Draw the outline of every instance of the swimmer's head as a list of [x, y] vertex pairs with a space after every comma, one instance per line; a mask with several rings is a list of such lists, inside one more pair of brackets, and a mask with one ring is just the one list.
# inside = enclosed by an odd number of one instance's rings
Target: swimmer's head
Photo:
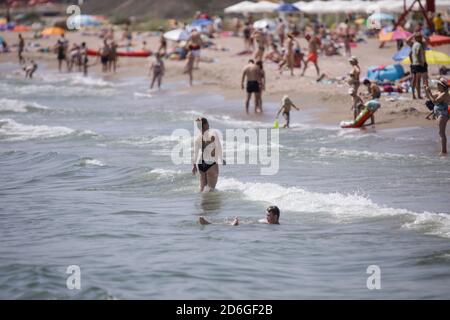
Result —
[[266, 210], [267, 213], [266, 214], [267, 223], [272, 224], [277, 224], [279, 223], [280, 211], [278, 207], [276, 206], [269, 206]]

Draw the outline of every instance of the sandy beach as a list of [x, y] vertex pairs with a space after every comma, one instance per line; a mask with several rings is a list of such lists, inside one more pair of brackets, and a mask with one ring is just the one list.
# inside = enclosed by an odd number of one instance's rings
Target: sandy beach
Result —
[[[300, 69], [296, 69], [294, 77], [290, 76], [286, 71], [283, 75], [279, 75], [276, 64], [267, 61], [265, 65], [267, 84], [263, 97], [268, 102], [279, 102], [283, 95], [288, 94], [298, 105], [313, 112], [316, 122], [339, 126], [340, 121], [351, 119], [350, 98], [347, 93], [349, 87], [345, 84], [316, 83], [315, 69], [309, 67], [304, 77], [300, 77]], [[244, 99], [245, 93], [240, 90], [240, 81], [242, 70], [251, 55], [237, 55], [243, 48], [243, 39], [235, 37], [225, 37], [212, 40], [220, 50], [205, 49], [202, 52], [202, 56], [211, 62], [202, 62], [199, 70], [195, 70], [194, 77], [196, 83], [192, 90], [196, 92], [206, 92], [210, 91], [220, 93], [228, 99], [237, 100]], [[436, 125], [433, 121], [426, 120], [427, 110], [424, 104], [425, 100], [412, 100], [411, 95], [406, 93], [394, 96], [382, 96], [381, 101], [382, 108], [377, 112], [377, 129], [387, 128], [425, 126]], [[375, 39], [369, 39], [366, 43], [362, 43], [352, 50], [352, 55], [358, 57], [362, 71], [362, 76], [366, 75], [368, 66], [388, 65], [393, 63], [391, 58], [396, 51], [395, 43], [389, 43], [383, 49], [378, 48], [379, 42]], [[99, 63], [91, 67], [89, 72], [107, 79], [133, 77], [148, 75], [148, 67], [152, 58], [120, 58], [117, 74], [103, 74]], [[320, 70], [330, 77], [338, 77], [345, 76], [350, 67], [345, 56], [333, 56], [329, 57], [321, 56], [319, 60]], [[164, 82], [178, 81], [188, 78], [182, 74], [185, 62], [166, 60], [166, 74]], [[73, 32], [66, 35], [70, 43], [80, 43], [86, 41], [88, 48], [95, 49], [100, 48], [102, 40], [95, 36], [83, 36], [81, 32]], [[36, 59], [39, 63], [47, 65], [51, 68], [56, 68], [56, 56], [52, 53], [39, 53], [29, 50], [24, 57]], [[141, 33], [134, 35], [136, 49], [142, 41], [146, 41], [149, 49], [157, 50], [159, 37]], [[43, 48], [55, 45], [57, 37], [36, 40], [32, 39], [32, 33], [24, 33], [27, 42], [37, 43]], [[10, 62], [16, 60], [16, 52], [0, 55], [0, 62]], [[17, 42], [17, 33], [5, 33], [4, 37], [8, 43], [13, 44]], [[307, 51], [307, 44], [305, 39], [298, 39], [303, 52]], [[436, 76], [438, 70], [436, 66], [430, 66], [431, 77]], [[438, 47], [442, 52], [450, 52], [450, 45]], [[242, 118], [258, 118], [257, 114], [246, 116], [242, 111]], [[236, 105], [236, 111], [243, 109], [243, 105]], [[404, 65], [406, 72], [410, 66]], [[169, 42], [169, 48], [174, 44]], [[366, 91], [365, 87], [360, 91]]]

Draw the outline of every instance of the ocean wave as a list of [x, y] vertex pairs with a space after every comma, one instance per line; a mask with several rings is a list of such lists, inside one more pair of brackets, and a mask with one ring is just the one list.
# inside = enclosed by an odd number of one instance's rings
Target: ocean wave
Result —
[[329, 194], [308, 191], [298, 187], [284, 187], [280, 185], [272, 183], [262, 183], [244, 182], [231, 178], [220, 178], [217, 186], [218, 190], [229, 192], [238, 192], [251, 201], [265, 202], [278, 205], [281, 210], [303, 214], [312, 214], [331, 218], [331, 221], [339, 223], [347, 223], [358, 219], [378, 217], [400, 217], [404, 218], [402, 227], [416, 230], [424, 233], [443, 237], [450, 238], [450, 215], [443, 213], [434, 213], [428, 212], [418, 213], [403, 209], [385, 207], [378, 205], [368, 198], [364, 196], [356, 194], [328, 193]]
[[82, 136], [87, 135], [95, 135], [95, 133], [91, 131], [80, 131], [65, 127], [61, 126], [54, 126], [54, 127], [43, 125], [32, 125], [22, 124], [15, 121], [11, 119], [0, 119], [0, 140], [13, 141], [22, 141], [34, 139], [43, 139], [60, 137], [74, 134]]
[[19, 100], [9, 99], [2, 98], [1, 100], [0, 98], [0, 113], [8, 113], [10, 112], [15, 113], [38, 112], [42, 111], [49, 110], [49, 108], [45, 106], [32, 102], [32, 103], [24, 101]]
[[101, 161], [96, 159], [90, 158], [84, 158], [80, 160], [80, 165], [83, 166], [97, 166], [102, 167], [106, 165]]

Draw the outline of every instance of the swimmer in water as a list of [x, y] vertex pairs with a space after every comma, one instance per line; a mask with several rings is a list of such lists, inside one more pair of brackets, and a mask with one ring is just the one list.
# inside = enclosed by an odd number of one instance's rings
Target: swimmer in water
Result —
[[[276, 206], [269, 206], [266, 210], [266, 218], [264, 219], [259, 220], [259, 222], [267, 224], [275, 224], [279, 225], [280, 209]], [[208, 221], [203, 217], [201, 217], [203, 216], [199, 217], [198, 222], [201, 225], [207, 225], [212, 224], [212, 223]], [[238, 226], [239, 224], [239, 219], [240, 218], [236, 217], [231, 224], [233, 226]]]

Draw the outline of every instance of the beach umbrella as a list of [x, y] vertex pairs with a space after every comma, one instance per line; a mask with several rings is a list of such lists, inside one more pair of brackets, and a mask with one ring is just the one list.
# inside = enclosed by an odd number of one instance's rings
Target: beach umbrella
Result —
[[395, 19], [392, 15], [385, 13], [378, 12], [373, 14], [367, 18], [367, 26], [379, 29], [378, 28], [388, 23], [392, 23]]
[[428, 43], [432, 46], [438, 46], [448, 44], [450, 44], [450, 37], [439, 35], [433, 35], [428, 38]]
[[296, 12], [300, 12], [300, 9], [294, 5], [289, 3], [284, 3], [280, 5], [279, 6], [276, 10], [276, 11], [280, 12], [291, 13]]
[[267, 19], [264, 19], [254, 22], [253, 27], [256, 29], [262, 29], [272, 31], [276, 29], [276, 24], [273, 20]]
[[228, 7], [224, 9], [224, 12], [227, 13], [247, 13], [255, 3], [250, 1], [243, 1]]
[[257, 13], [272, 13], [276, 11], [276, 10], [279, 6], [279, 4], [267, 1], [259, 1], [261, 2], [253, 3], [250, 7], [250, 11], [248, 12]]
[[408, 46], [404, 46], [403, 48], [396, 53], [394, 55], [392, 58], [394, 61], [402, 61], [406, 58], [408, 58], [411, 51], [411, 48]]
[[[425, 52], [426, 60], [427, 64], [432, 65], [449, 65], [450, 63], [450, 56], [445, 53], [433, 50], [426, 50]], [[402, 61], [402, 64], [410, 64], [411, 62], [409, 58], [409, 56]]]
[[188, 32], [186, 30], [182, 29], [176, 29], [165, 33], [164, 36], [165, 39], [173, 41], [184, 41], [188, 40], [190, 36]]
[[206, 19], [198, 19], [193, 21], [192, 20], [191, 26], [198, 27], [196, 26], [203, 27], [213, 24], [214, 23], [210, 20]]
[[382, 29], [379, 34], [379, 41], [383, 42], [400, 40], [404, 40], [410, 37], [411, 33], [406, 31], [401, 27], [397, 27], [394, 31], [388, 32], [385, 31], [385, 29]]
[[70, 17], [69, 16], [68, 21], [69, 25], [92, 26], [98, 26], [102, 25], [102, 21], [98, 18], [96, 16], [86, 15], [75, 15]]
[[41, 34], [44, 36], [59, 35], [65, 34], [65, 30], [61, 28], [57, 27], [51, 27], [43, 30]]

